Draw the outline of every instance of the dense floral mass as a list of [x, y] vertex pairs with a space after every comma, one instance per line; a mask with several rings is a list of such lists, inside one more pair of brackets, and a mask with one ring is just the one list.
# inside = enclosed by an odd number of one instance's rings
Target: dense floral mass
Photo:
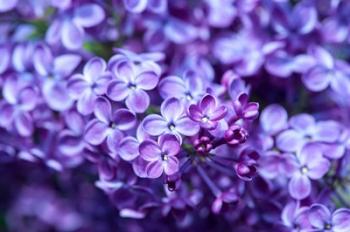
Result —
[[287, 232], [350, 232], [350, 0], [52, 0], [0, 0], [0, 231], [190, 231]]

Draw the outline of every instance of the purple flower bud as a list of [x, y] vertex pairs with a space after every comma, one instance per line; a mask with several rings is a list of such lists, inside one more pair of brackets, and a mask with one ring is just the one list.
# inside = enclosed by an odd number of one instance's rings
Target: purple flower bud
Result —
[[235, 124], [231, 126], [226, 131], [224, 135], [224, 137], [226, 141], [229, 145], [233, 145], [233, 146], [244, 143], [247, 139], [248, 133], [244, 128], [238, 125]]
[[256, 175], [257, 169], [257, 160], [258, 160], [260, 156], [257, 152], [253, 150], [246, 149], [241, 152], [239, 156], [238, 161], [234, 166], [236, 172], [239, 178], [246, 181], [250, 181]]

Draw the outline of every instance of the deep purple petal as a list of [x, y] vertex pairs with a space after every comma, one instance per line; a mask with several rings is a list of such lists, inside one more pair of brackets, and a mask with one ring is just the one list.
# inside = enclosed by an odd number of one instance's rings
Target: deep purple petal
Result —
[[119, 109], [115, 111], [112, 116], [112, 120], [115, 124], [118, 129], [123, 131], [128, 130], [132, 128], [136, 125], [136, 115], [132, 112], [130, 110], [124, 109]]
[[143, 127], [145, 131], [149, 134], [153, 136], [158, 136], [168, 130], [168, 124], [164, 119], [164, 118], [159, 115], [153, 114], [146, 117], [143, 122]]
[[200, 103], [200, 107], [201, 109], [204, 114], [209, 114], [215, 110], [216, 108], [216, 99], [211, 95], [206, 95], [201, 99]]
[[188, 109], [189, 113], [189, 117], [193, 120], [199, 122], [201, 121], [204, 115], [203, 116], [202, 112], [198, 106], [194, 104], [193, 104], [191, 105], [190, 105]]
[[147, 161], [151, 161], [160, 160], [162, 152], [160, 147], [159, 146], [155, 141], [151, 140], [145, 140], [140, 144], [139, 149], [140, 156], [145, 160]]
[[136, 89], [136, 90], [131, 91], [129, 95], [126, 99], [125, 103], [128, 108], [134, 112], [138, 113], [142, 113], [146, 111], [150, 103], [150, 99], [148, 95], [144, 90], [140, 89]]
[[226, 116], [227, 112], [227, 110], [226, 106], [221, 106], [217, 108], [212, 112], [211, 111], [210, 119], [214, 121], [217, 121], [222, 119]]

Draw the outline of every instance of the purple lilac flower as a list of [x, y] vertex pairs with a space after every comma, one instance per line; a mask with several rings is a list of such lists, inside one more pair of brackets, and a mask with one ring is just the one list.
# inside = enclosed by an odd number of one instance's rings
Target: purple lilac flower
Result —
[[105, 97], [100, 97], [96, 99], [94, 111], [95, 118], [90, 121], [86, 126], [85, 131], [85, 140], [91, 144], [98, 145], [102, 143], [107, 139], [107, 143], [112, 150], [115, 146], [114, 144], [119, 142], [119, 140], [123, 137], [122, 132], [130, 129], [134, 127], [136, 123], [136, 117], [134, 113], [129, 110], [123, 108], [119, 109], [113, 110], [111, 104]]
[[71, 77], [68, 82], [68, 90], [70, 91], [72, 98], [77, 99], [77, 109], [80, 113], [84, 115], [92, 113], [94, 108], [95, 102], [98, 96], [102, 95], [106, 93], [107, 85], [112, 78], [111, 74], [106, 70], [107, 66], [104, 60], [100, 58], [92, 58], [85, 65], [83, 70], [83, 74], [76, 74]]
[[315, 180], [322, 178], [330, 168], [330, 162], [322, 156], [322, 152], [318, 149], [318, 145], [310, 143], [304, 146], [301, 151], [297, 153], [297, 160], [290, 160], [294, 166], [294, 170], [291, 174], [292, 176], [288, 186], [289, 192], [293, 198], [298, 199], [302, 199], [310, 195], [311, 191], [311, 183], [310, 179]]
[[169, 98], [161, 104], [161, 115], [157, 115], [155, 114], [149, 115], [144, 119], [143, 123], [145, 131], [149, 134], [153, 136], [158, 136], [165, 133], [170, 133], [176, 135], [181, 140], [181, 135], [190, 136], [197, 134], [200, 128], [198, 124], [190, 119], [185, 113], [184, 105], [178, 99], [174, 98]]
[[146, 91], [154, 89], [157, 85], [159, 77], [161, 71], [158, 66], [151, 62], [144, 62], [139, 65], [135, 65], [131, 62], [125, 61], [120, 61], [113, 64], [111, 68], [113, 73], [116, 79], [110, 82], [107, 90], [107, 94], [109, 98], [115, 101], [121, 101], [125, 100], [125, 103], [129, 109], [137, 113], [141, 113], [145, 112], [148, 107], [150, 103], [150, 99]]
[[332, 213], [330, 212], [328, 208], [321, 204], [312, 204], [308, 210], [307, 215], [309, 221], [313, 228], [313, 229], [323, 231], [342, 232], [349, 231], [350, 229], [350, 210], [345, 208], [341, 208], [336, 210]]
[[93, 27], [99, 24], [103, 21], [105, 17], [105, 13], [101, 6], [97, 4], [92, 3], [88, 3], [80, 6], [74, 9], [73, 15], [69, 15], [68, 11], [64, 13], [61, 17], [57, 17], [52, 23], [46, 33], [46, 38], [47, 43], [51, 45], [55, 45], [60, 42], [69, 50], [75, 50], [81, 48], [85, 39], [85, 33], [84, 29], [88, 28]]
[[199, 123], [201, 127], [208, 129], [214, 129], [218, 126], [218, 121], [224, 118], [227, 112], [225, 105], [219, 106], [216, 99], [211, 95], [205, 95], [200, 101], [199, 103], [195, 105], [195, 104], [190, 105], [188, 109], [188, 116], [194, 121]]
[[180, 150], [180, 144], [176, 136], [169, 134], [165, 134], [159, 137], [158, 142], [151, 140], [146, 140], [141, 143], [139, 147], [140, 157], [146, 161], [147, 161], [146, 170], [147, 176], [150, 178], [158, 178], [164, 173], [167, 175], [172, 175], [178, 171], [179, 167], [179, 162], [176, 156]]

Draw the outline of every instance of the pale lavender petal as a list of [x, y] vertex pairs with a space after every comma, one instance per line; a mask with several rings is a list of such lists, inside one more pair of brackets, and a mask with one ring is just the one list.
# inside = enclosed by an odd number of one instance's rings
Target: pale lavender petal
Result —
[[185, 83], [184, 82], [180, 77], [176, 76], [170, 76], [166, 77], [160, 81], [158, 86], [160, 94], [162, 97], [162, 98], [166, 99], [172, 97], [177, 97], [184, 96], [186, 91]]
[[328, 120], [326, 121], [321, 121], [316, 124], [316, 128], [314, 136], [313, 136], [316, 141], [329, 142], [334, 142], [338, 140], [340, 136], [342, 128], [341, 127], [336, 121]]
[[8, 103], [15, 104], [17, 103], [17, 96], [19, 85], [19, 84], [16, 78], [12, 77], [10, 77], [4, 80], [3, 89], [2, 94], [5, 99]]
[[310, 195], [311, 191], [311, 185], [310, 181], [308, 177], [304, 175], [293, 175], [293, 176], [290, 181], [288, 187], [290, 195], [294, 198], [300, 200], [305, 198]]
[[312, 69], [304, 75], [302, 76], [302, 80], [305, 85], [309, 90], [317, 92], [324, 90], [328, 87], [333, 77], [333, 73], [331, 71], [327, 70], [324, 67], [318, 66]]
[[18, 94], [18, 102], [22, 110], [29, 111], [34, 109], [38, 101], [38, 94], [36, 90], [31, 87], [25, 87], [27, 88], [23, 88]]
[[87, 142], [93, 145], [98, 145], [104, 142], [109, 132], [109, 129], [107, 125], [97, 120], [93, 120], [89, 122], [85, 130], [85, 137], [84, 137]]
[[32, 134], [33, 130], [33, 123], [31, 115], [29, 113], [25, 113], [24, 112], [17, 114], [16, 117], [15, 116], [14, 121], [16, 129], [20, 135], [25, 136], [29, 136]]
[[140, 157], [135, 158], [132, 163], [132, 167], [134, 172], [136, 176], [143, 178], [145, 178], [147, 177], [147, 173], [146, 168], [148, 163], [139, 156]]
[[144, 119], [143, 123], [143, 127], [145, 131], [149, 134], [153, 136], [158, 136], [168, 130], [168, 124], [160, 115], [152, 114], [153, 115], [149, 115]]
[[118, 61], [113, 64], [111, 68], [111, 69], [119, 81], [122, 81], [126, 83], [134, 82], [135, 80], [135, 69], [136, 69], [133, 63], [126, 61], [122, 60], [124, 61], [118, 62]]
[[349, 33], [347, 26], [339, 23], [339, 21], [334, 17], [329, 17], [331, 18], [327, 18], [321, 23], [323, 24], [321, 28], [322, 37], [328, 42], [333, 42], [337, 43], [342, 42], [345, 40]]
[[325, 68], [329, 69], [333, 69], [334, 67], [334, 60], [331, 54], [325, 49], [321, 47], [317, 46], [318, 47], [311, 48], [311, 52], [314, 57], [316, 58], [317, 62], [318, 62], [324, 66]]
[[158, 160], [147, 164], [146, 169], [147, 177], [152, 178], [158, 178], [162, 175], [163, 171], [162, 161]]
[[59, 111], [63, 111], [69, 109], [73, 104], [73, 99], [71, 99], [67, 91], [67, 90], [66, 86], [64, 82], [58, 82], [53, 80], [47, 79], [44, 84], [43, 89], [43, 96], [47, 103], [50, 107], [51, 109]]
[[284, 208], [281, 215], [282, 220], [285, 226], [292, 227], [294, 222], [294, 218], [296, 215], [297, 210], [299, 206], [300, 205], [296, 202], [289, 202]]
[[146, 9], [148, 1], [146, 0], [123, 0], [124, 5], [127, 10], [134, 13], [140, 13]]
[[64, 120], [68, 128], [75, 133], [80, 135], [83, 132], [85, 125], [84, 119], [82, 115], [75, 110], [70, 110], [64, 113], [66, 114], [62, 115], [64, 116]]
[[180, 144], [176, 136], [171, 134], [166, 134], [159, 137], [159, 144], [162, 152], [166, 153], [169, 156], [173, 156], [179, 153], [180, 149]]
[[165, 119], [169, 122], [173, 122], [177, 120], [184, 112], [183, 104], [176, 98], [168, 98], [170, 99], [166, 99], [161, 105], [161, 113]]
[[58, 74], [64, 77], [70, 75], [77, 67], [81, 61], [82, 59], [80, 55], [72, 54], [65, 54], [59, 56], [54, 59], [53, 68], [54, 73], [57, 74]]
[[97, 97], [96, 96], [91, 90], [87, 90], [81, 95], [77, 102], [77, 111], [84, 115], [88, 115], [91, 114], [94, 110], [95, 102]]
[[135, 79], [135, 83], [139, 89], [140, 88], [146, 90], [150, 90], [154, 89], [157, 85], [159, 77], [155, 72], [151, 71], [146, 71], [137, 75]]
[[54, 20], [49, 26], [49, 27], [46, 33], [45, 40], [48, 44], [52, 45], [57, 44], [60, 40], [61, 33], [62, 27], [63, 24], [61, 20]]
[[110, 134], [108, 134], [106, 142], [107, 142], [107, 145], [112, 154], [112, 156], [118, 153], [120, 148], [120, 142], [123, 137], [123, 133], [119, 130], [118, 129], [114, 129]]
[[77, 99], [87, 90], [90, 88], [88, 83], [84, 80], [84, 77], [80, 74], [75, 74], [68, 80], [67, 85], [68, 90], [72, 98]]
[[70, 131], [66, 130], [64, 130], [59, 134], [58, 141], [58, 148], [59, 152], [67, 156], [72, 156], [77, 155], [81, 152], [82, 152], [84, 148], [84, 144], [82, 141], [80, 136], [78, 136]]
[[107, 89], [107, 96], [114, 101], [121, 101], [125, 99], [130, 93], [131, 91], [128, 87], [127, 83], [124, 82], [112, 81], [109, 85]]
[[130, 161], [135, 159], [135, 158], [139, 156], [139, 143], [135, 138], [130, 136], [131, 137], [126, 137], [123, 139], [122, 139], [120, 143], [119, 154], [122, 159], [126, 161]]
[[309, 132], [313, 131], [314, 127], [316, 123], [314, 117], [311, 116], [311, 115], [303, 113], [292, 117], [289, 120], [289, 125], [300, 133], [305, 134], [309, 133]]
[[308, 164], [308, 170], [307, 174], [310, 178], [311, 179], [319, 179], [323, 177], [328, 171], [330, 167], [331, 164], [330, 164], [329, 160], [328, 160], [324, 158], [319, 158], [318, 160], [314, 160]]
[[200, 128], [200, 127], [198, 124], [187, 117], [182, 117], [176, 121], [176, 131], [177, 131], [181, 134], [187, 136], [191, 136], [195, 135], [199, 132]]
[[140, 89], [136, 89], [136, 90], [131, 91], [129, 95], [126, 99], [125, 103], [128, 108], [134, 112], [138, 113], [142, 113], [146, 111], [150, 103], [150, 99], [148, 95], [144, 90]]
[[308, 211], [307, 215], [309, 221], [312, 226], [319, 229], [323, 229], [325, 224], [328, 223], [330, 223], [331, 215], [331, 214], [328, 209], [324, 205], [318, 204], [313, 204]]
[[8, 67], [10, 63], [10, 53], [8, 48], [4, 47], [0, 47], [0, 54], [3, 54], [0, 57], [0, 74], [2, 74]]
[[291, 20], [295, 20], [299, 22], [300, 22], [298, 29], [301, 34], [306, 34], [312, 31], [315, 27], [318, 21], [317, 18], [317, 12], [315, 8], [310, 6], [304, 6], [303, 4], [299, 4], [295, 7], [292, 18], [293, 17], [295, 17]]
[[95, 26], [102, 22], [103, 21], [105, 17], [105, 13], [102, 7], [96, 4], [85, 4], [80, 7], [79, 7], [75, 10], [74, 21], [77, 25], [79, 25], [82, 27], [90, 27]]
[[270, 134], [275, 134], [275, 133], [280, 131], [286, 127], [287, 125], [287, 120], [288, 116], [286, 111], [282, 106], [275, 104], [271, 105], [270, 105], [263, 110], [261, 114], [260, 121], [261, 125], [264, 130]]
[[176, 19], [172, 18], [174, 19], [169, 20], [167, 24], [165, 25], [164, 29], [164, 33], [170, 41], [171, 41], [178, 44], [182, 44], [187, 43], [194, 39], [197, 35], [197, 31], [196, 28], [189, 24], [183, 21]]
[[178, 159], [174, 156], [169, 156], [167, 161], [163, 161], [163, 165], [164, 171], [167, 175], [172, 175], [176, 173], [177, 171], [178, 173], [179, 167], [179, 163]]
[[42, 45], [43, 46], [38, 46], [35, 50], [33, 56], [33, 64], [35, 69], [39, 74], [43, 76], [47, 76], [49, 73], [50, 69], [52, 65], [53, 60], [53, 56], [50, 49], [46, 46]]
[[276, 144], [279, 149], [286, 152], [295, 152], [299, 150], [305, 141], [303, 136], [295, 130], [290, 129], [285, 131], [284, 131], [277, 136], [276, 140]]
[[115, 124], [118, 129], [123, 131], [128, 130], [134, 127], [136, 124], [137, 123], [136, 116], [134, 113], [129, 110], [125, 109], [117, 109], [112, 115], [112, 120]]
[[324, 156], [331, 159], [338, 159], [342, 157], [345, 153], [346, 150], [344, 145], [338, 144], [322, 144], [322, 148]]
[[0, 12], [5, 12], [10, 10], [14, 8], [14, 6], [15, 8], [18, 2], [18, 0], [0, 0]]
[[84, 67], [83, 71], [85, 79], [90, 83], [92, 83], [105, 71], [107, 66], [106, 62], [102, 59], [98, 57], [94, 57], [88, 61]]
[[112, 112], [112, 107], [110, 103], [106, 98], [102, 97], [98, 97], [96, 100], [95, 104], [94, 113], [95, 117], [102, 122], [106, 123], [104, 124], [109, 124], [111, 120]]
[[93, 91], [98, 95], [102, 95], [107, 93], [107, 91], [109, 84], [112, 80], [113, 78], [111, 73], [110, 72], [106, 72], [100, 76], [99, 77], [96, 81], [95, 79], [95, 85], [93, 87]]
[[316, 162], [316, 163], [322, 159], [324, 159], [322, 153], [322, 147], [320, 144], [316, 143], [309, 143], [305, 144], [300, 152], [297, 152], [297, 156], [299, 160], [302, 165], [309, 165]]
[[82, 28], [71, 21], [70, 20], [66, 20], [63, 24], [61, 34], [62, 43], [67, 49], [74, 50], [81, 48], [83, 44], [84, 36], [84, 32]]
[[159, 146], [155, 141], [151, 140], [146, 140], [140, 144], [139, 149], [140, 156], [145, 160], [148, 161], [152, 161], [161, 160], [161, 156], [162, 152], [160, 147]]
[[333, 213], [332, 220], [333, 228], [334, 232], [346, 232], [350, 231], [350, 211], [349, 209], [341, 208], [339, 209], [338, 209]]

